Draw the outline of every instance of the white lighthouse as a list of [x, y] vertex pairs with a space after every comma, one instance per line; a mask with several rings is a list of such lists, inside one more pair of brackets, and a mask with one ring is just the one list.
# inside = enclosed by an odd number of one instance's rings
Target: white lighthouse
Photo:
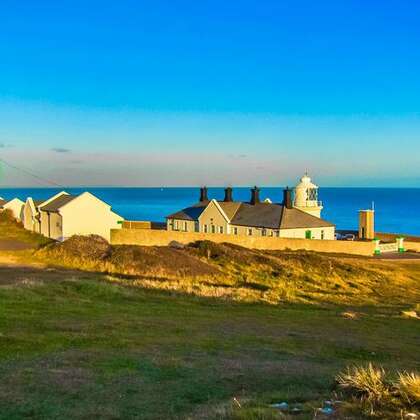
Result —
[[294, 203], [294, 207], [307, 213], [320, 218], [322, 209], [323, 209], [322, 202], [318, 201], [318, 186], [311, 182], [311, 179], [306, 172], [298, 184], [295, 188]]

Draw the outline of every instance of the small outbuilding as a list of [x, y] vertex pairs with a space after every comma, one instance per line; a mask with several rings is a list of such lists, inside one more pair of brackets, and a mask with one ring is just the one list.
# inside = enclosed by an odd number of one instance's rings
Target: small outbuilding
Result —
[[3, 200], [0, 201], [0, 210], [10, 210], [17, 221], [22, 221], [23, 219], [23, 210], [25, 203], [21, 200], [19, 198], [15, 198], [9, 201]]
[[25, 229], [29, 230], [33, 232], [41, 233], [40, 212], [40, 206], [45, 205], [59, 197], [65, 195], [69, 195], [64, 191], [62, 191], [47, 199], [41, 200], [36, 200], [31, 197], [28, 197], [24, 206], [23, 213], [23, 221]]
[[41, 233], [49, 238], [61, 241], [66, 239], [74, 235], [87, 235], [94, 234], [102, 236], [109, 241], [111, 229], [118, 229], [124, 219], [112, 211], [112, 207], [89, 192], [85, 192], [79, 195], [71, 195], [66, 193], [52, 200], [47, 203], [43, 203], [39, 208], [40, 212], [40, 217]]

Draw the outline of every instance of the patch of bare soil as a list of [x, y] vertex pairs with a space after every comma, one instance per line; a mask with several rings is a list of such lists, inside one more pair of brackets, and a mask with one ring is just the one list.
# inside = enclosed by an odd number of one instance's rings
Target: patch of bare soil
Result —
[[34, 246], [30, 244], [18, 240], [10, 239], [0, 239], [0, 251], [16, 251], [32, 249], [34, 248]]
[[198, 256], [192, 255], [185, 250], [167, 247], [153, 247], [133, 246], [128, 245], [114, 247], [113, 251], [108, 261], [120, 271], [135, 275], [152, 276], [168, 276], [172, 277], [197, 276], [208, 276], [221, 274], [219, 269], [201, 260]]
[[22, 265], [8, 264], [0, 264], [0, 286], [7, 286], [43, 284], [43, 283], [53, 281], [60, 281], [64, 278], [70, 278], [75, 275], [80, 273], [73, 270], [57, 269]]

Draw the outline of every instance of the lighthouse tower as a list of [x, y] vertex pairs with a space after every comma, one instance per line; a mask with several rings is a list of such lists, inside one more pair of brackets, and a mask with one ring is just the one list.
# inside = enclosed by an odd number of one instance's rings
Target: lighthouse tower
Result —
[[311, 182], [311, 179], [306, 172], [298, 184], [295, 188], [294, 207], [307, 213], [320, 218], [322, 209], [323, 209], [322, 202], [318, 201], [318, 186]]

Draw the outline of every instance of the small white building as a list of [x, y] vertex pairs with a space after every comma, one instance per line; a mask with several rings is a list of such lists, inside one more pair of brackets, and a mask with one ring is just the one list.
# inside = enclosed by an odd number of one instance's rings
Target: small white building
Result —
[[66, 193], [50, 201], [39, 206], [40, 216], [41, 233], [49, 238], [62, 241], [74, 235], [87, 235], [94, 234], [99, 235], [109, 241], [110, 239], [110, 230], [120, 228], [123, 218], [112, 211], [111, 206], [101, 200], [89, 192], [85, 192], [79, 195], [71, 195]]
[[15, 198], [13, 199], [8, 201], [2, 200], [2, 202], [0, 202], [0, 210], [10, 210], [17, 221], [22, 221], [23, 219], [23, 210], [25, 203], [21, 200], [19, 198]]
[[35, 200], [31, 197], [27, 197], [25, 205], [23, 209], [23, 224], [24, 228], [33, 232], [41, 233], [41, 220], [40, 207], [49, 203], [59, 197], [69, 194], [64, 191], [62, 191], [45, 200]]

